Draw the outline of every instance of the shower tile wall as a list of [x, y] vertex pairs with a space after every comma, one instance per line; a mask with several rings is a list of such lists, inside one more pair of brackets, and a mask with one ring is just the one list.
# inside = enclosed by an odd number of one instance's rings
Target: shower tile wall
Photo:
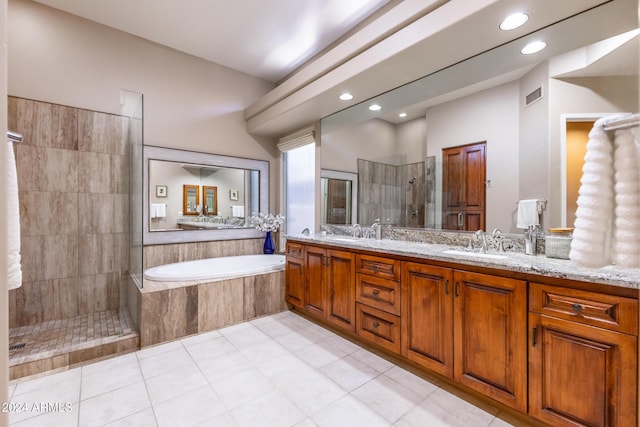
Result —
[[[358, 164], [358, 207], [358, 222], [364, 226], [369, 226], [377, 219], [381, 220], [384, 225], [389, 219], [392, 225], [411, 227], [424, 227], [426, 187], [424, 162], [396, 166], [359, 159]], [[409, 181], [415, 176], [414, 183], [410, 185]]]
[[10, 292], [10, 327], [20, 326], [81, 315], [98, 311], [117, 309], [121, 306], [120, 275], [127, 270], [129, 250], [129, 199], [127, 131], [128, 119], [124, 117], [9, 96], [9, 128], [23, 134], [24, 142], [15, 145], [20, 203], [23, 286]]

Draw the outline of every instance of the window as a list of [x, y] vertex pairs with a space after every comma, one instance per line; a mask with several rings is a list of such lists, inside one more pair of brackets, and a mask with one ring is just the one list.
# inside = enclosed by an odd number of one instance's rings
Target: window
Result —
[[315, 143], [309, 143], [284, 152], [284, 191], [285, 213], [285, 233], [290, 234], [299, 234], [307, 227], [312, 233], [315, 229]]

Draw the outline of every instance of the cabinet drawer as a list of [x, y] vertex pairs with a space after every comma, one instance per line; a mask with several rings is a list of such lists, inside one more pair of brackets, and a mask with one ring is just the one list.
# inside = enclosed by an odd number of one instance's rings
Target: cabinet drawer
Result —
[[303, 258], [303, 245], [300, 244], [287, 242], [286, 247], [286, 256], [297, 258]]
[[530, 287], [530, 311], [553, 317], [590, 325], [615, 331], [634, 335], [638, 335], [638, 301], [634, 299], [568, 288], [532, 283]]
[[400, 315], [400, 286], [398, 282], [374, 276], [358, 273], [356, 277], [356, 301], [370, 306], [396, 315]]
[[364, 255], [357, 255], [356, 262], [356, 272], [369, 274], [388, 279], [395, 280], [400, 280], [400, 261], [380, 257]]
[[383, 348], [396, 353], [400, 353], [400, 319], [399, 317], [377, 309], [358, 303], [356, 303], [356, 332], [358, 336]]

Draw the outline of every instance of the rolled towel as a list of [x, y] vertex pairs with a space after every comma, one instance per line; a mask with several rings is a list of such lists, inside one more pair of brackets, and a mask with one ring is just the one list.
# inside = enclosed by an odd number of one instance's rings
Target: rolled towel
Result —
[[579, 206], [576, 211], [576, 218], [585, 218], [599, 221], [602, 228], [603, 227], [608, 227], [608, 221], [610, 221], [613, 212], [602, 207], [598, 208], [591, 208]]

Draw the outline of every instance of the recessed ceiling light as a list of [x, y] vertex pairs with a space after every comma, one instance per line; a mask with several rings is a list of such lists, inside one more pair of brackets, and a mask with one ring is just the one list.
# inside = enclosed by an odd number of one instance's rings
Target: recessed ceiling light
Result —
[[405, 112], [399, 114], [400, 119], [401, 118], [407, 117], [407, 113], [403, 113]]
[[345, 92], [346, 93], [342, 93], [339, 97], [340, 100], [347, 101], [353, 99], [353, 95]]
[[528, 21], [529, 17], [527, 14], [518, 12], [519, 13], [514, 13], [508, 16], [500, 23], [499, 28], [506, 31], [511, 30], [517, 28], [521, 26]]
[[539, 41], [535, 41], [526, 45], [521, 51], [522, 54], [527, 55], [536, 53], [544, 49], [547, 45], [545, 42]]
[[378, 111], [382, 109], [383, 108], [379, 105], [377, 104], [373, 104], [369, 106], [369, 110], [374, 111]]

